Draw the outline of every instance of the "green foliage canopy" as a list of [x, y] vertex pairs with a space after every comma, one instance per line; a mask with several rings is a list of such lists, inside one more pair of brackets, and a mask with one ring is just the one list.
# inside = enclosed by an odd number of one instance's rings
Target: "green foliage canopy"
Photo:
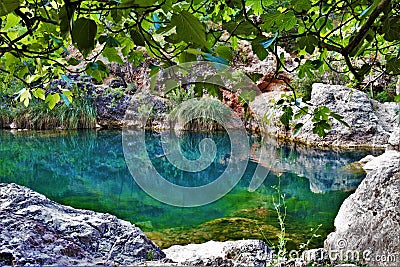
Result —
[[[165, 67], [199, 58], [224, 64], [231, 64], [240, 39], [250, 41], [254, 51], [261, 60], [271, 53], [278, 59], [277, 73], [284, 68], [283, 59], [277, 52], [278, 45], [288, 47], [299, 56], [306, 56], [296, 70], [300, 77], [313, 76], [313, 71], [333, 70], [340, 72], [349, 72], [352, 77], [359, 82], [371, 71], [377, 71], [390, 75], [400, 75], [400, 4], [398, 0], [279, 0], [229, 0], [225, 1], [191, 0], [180, 1], [174, 0], [19, 0], [0, 0], [0, 71], [7, 74], [8, 79], [18, 79], [26, 85], [25, 89], [17, 94], [21, 102], [28, 104], [32, 96], [46, 100], [51, 108], [61, 99], [72, 97], [69, 92], [60, 98], [61, 91], [45, 96], [43, 92], [52, 80], [67, 72], [86, 72], [99, 80], [108, 75], [108, 69], [100, 54], [110, 62], [132, 62], [137, 66], [144, 60], [143, 51], [160, 60], [160, 66]], [[345, 62], [345, 67], [334, 69], [338, 61]], [[158, 70], [158, 66], [152, 66], [153, 73]], [[80, 53], [72, 51], [73, 45]], [[289, 118], [284, 118], [285, 125]]]

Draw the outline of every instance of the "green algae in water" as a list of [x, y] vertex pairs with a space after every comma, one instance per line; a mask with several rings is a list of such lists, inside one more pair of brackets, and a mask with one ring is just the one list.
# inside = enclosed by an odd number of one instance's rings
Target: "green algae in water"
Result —
[[[121, 133], [117, 131], [84, 131], [18, 132], [0, 131], [0, 182], [21, 184], [41, 193], [53, 200], [72, 207], [110, 213], [139, 226], [161, 247], [167, 247], [173, 244], [185, 244], [210, 240], [230, 240], [252, 238], [263, 239], [275, 244], [280, 231], [276, 213], [273, 206], [272, 196], [277, 192], [271, 187], [278, 184], [278, 173], [283, 173], [280, 178], [281, 190], [285, 195], [288, 215], [286, 229], [289, 249], [295, 249], [311, 237], [310, 229], [322, 224], [318, 233], [321, 237], [314, 239], [310, 247], [321, 246], [327, 234], [333, 230], [333, 221], [342, 202], [359, 183], [363, 177], [363, 173], [349, 172], [346, 167], [370, 153], [372, 151], [326, 151], [282, 144], [269, 139], [265, 144], [259, 144], [256, 140], [252, 140], [252, 158], [257, 158], [253, 152], [265, 148], [269, 157], [261, 162], [251, 160], [242, 179], [230, 193], [217, 201], [201, 207], [189, 208], [173, 207], [159, 202], [149, 196], [138, 187], [126, 166], [123, 154]], [[173, 183], [189, 186], [195, 186], [212, 182], [226, 167], [226, 158], [230, 150], [229, 136], [222, 133], [187, 133], [182, 137], [181, 144], [187, 157], [195, 159], [199, 154], [197, 144], [205, 137], [212, 138], [217, 145], [217, 155], [210, 167], [199, 174], [183, 173], [158, 156], [163, 153], [159, 134], [149, 132], [146, 136], [147, 150], [157, 170]], [[257, 164], [272, 169], [263, 184], [254, 193], [247, 190]], [[278, 159], [280, 164], [272, 164]]]

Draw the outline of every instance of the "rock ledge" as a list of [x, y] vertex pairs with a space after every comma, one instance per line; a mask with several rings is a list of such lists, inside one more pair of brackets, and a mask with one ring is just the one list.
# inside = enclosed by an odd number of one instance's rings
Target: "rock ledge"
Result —
[[128, 222], [118, 219], [114, 216], [85, 210], [80, 210], [58, 204], [48, 199], [44, 196], [20, 185], [12, 184], [0, 184], [0, 265], [93, 265], [97, 264], [104, 265], [130, 265], [154, 259], [163, 259], [165, 255], [140, 229]]

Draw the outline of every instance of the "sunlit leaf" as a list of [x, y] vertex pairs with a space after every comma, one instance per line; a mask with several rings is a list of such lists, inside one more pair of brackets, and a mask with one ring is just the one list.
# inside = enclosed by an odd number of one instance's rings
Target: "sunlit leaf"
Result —
[[51, 111], [60, 100], [60, 95], [57, 93], [53, 93], [55, 94], [48, 94], [45, 100], [45, 101], [48, 105], [48, 106]]
[[204, 26], [201, 23], [196, 17], [187, 11], [184, 10], [178, 14], [173, 14], [171, 19], [171, 23], [176, 26], [176, 32], [180, 37], [184, 41], [188, 43], [192, 43], [197, 45], [201, 47], [206, 47], [207, 45], [205, 30]]
[[33, 92], [34, 97], [44, 100], [45, 100], [45, 91], [43, 89], [39, 88], [34, 91]]

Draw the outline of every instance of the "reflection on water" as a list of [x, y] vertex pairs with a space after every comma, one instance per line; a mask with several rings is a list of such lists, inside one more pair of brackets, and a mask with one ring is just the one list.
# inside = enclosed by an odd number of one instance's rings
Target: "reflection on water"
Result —
[[[279, 232], [279, 225], [273, 206], [273, 197], [277, 191], [271, 187], [279, 183], [277, 173], [283, 173], [280, 178], [281, 190], [285, 195], [288, 215], [287, 220], [288, 248], [297, 248], [299, 244], [307, 241], [311, 237], [310, 229], [322, 224], [320, 231], [321, 237], [314, 239], [310, 246], [320, 246], [325, 237], [333, 229], [333, 220], [342, 202], [359, 183], [363, 177], [363, 173], [352, 164], [372, 151], [325, 151], [281, 144], [269, 139], [264, 144], [255, 138], [251, 138], [251, 159], [241, 180], [231, 192], [217, 201], [202, 207], [190, 208], [179, 208], [160, 203], [143, 192], [133, 180], [126, 165], [122, 149], [121, 133], [117, 131], [19, 132], [0, 131], [0, 182], [12, 182], [27, 186], [62, 204], [114, 214], [122, 219], [128, 220], [140, 226], [160, 246], [165, 247], [175, 244], [186, 244], [192, 242], [203, 242], [209, 240], [221, 240], [252, 238], [266, 239], [275, 243]], [[225, 169], [230, 159], [231, 144], [227, 134], [194, 133], [186, 133], [181, 136], [181, 148], [184, 155], [191, 160], [200, 157], [198, 145], [203, 138], [212, 138], [217, 146], [216, 156], [210, 166], [201, 172], [195, 173], [182, 171], [170, 164], [166, 158], [161, 145], [162, 139], [160, 134], [146, 133], [147, 152], [157, 170], [167, 179], [176, 184], [188, 186], [204, 185], [216, 179]], [[265, 170], [268, 175], [255, 192], [249, 192], [248, 188], [257, 167]], [[142, 166], [136, 171], [143, 171], [146, 166]]]

